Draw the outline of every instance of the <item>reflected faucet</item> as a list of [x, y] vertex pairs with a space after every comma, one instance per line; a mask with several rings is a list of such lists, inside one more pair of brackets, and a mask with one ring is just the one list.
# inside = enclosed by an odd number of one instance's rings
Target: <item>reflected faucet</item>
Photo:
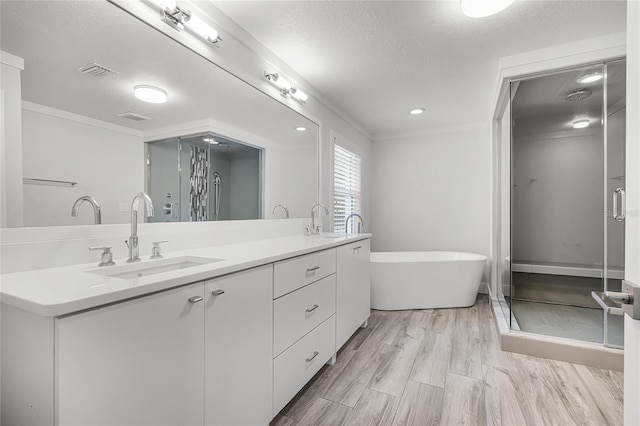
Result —
[[311, 235], [319, 235], [320, 231], [318, 226], [318, 228], [316, 228], [315, 223], [315, 211], [316, 207], [320, 207], [324, 208], [325, 214], [329, 215], [329, 211], [328, 209], [325, 205], [318, 203], [313, 206], [311, 210]]
[[151, 217], [154, 216], [154, 212], [152, 200], [150, 198], [146, 193], [141, 192], [135, 196], [132, 202], [131, 209], [131, 234], [128, 241], [126, 241], [129, 251], [129, 256], [126, 263], [131, 263], [140, 261], [139, 254], [139, 248], [137, 232], [137, 216], [140, 200], [143, 200], [147, 211], [147, 217]]
[[345, 223], [345, 234], [347, 235], [349, 234], [349, 230], [348, 225], [349, 221], [352, 217], [356, 217], [360, 219], [359, 220], [357, 232], [359, 234], [361, 231], [361, 226], [365, 223], [360, 215], [356, 213], [352, 213], [346, 218]]
[[286, 215], [286, 219], [289, 219], [290, 217], [288, 208], [284, 205], [282, 204], [278, 204], [273, 208], [272, 215], [276, 214], [275, 213], [277, 208], [280, 207], [284, 209]]
[[93, 197], [89, 196], [82, 196], [75, 201], [72, 208], [71, 216], [77, 218], [80, 205], [84, 203], [85, 201], [92, 205], [94, 212], [94, 224], [101, 224], [101, 209], [97, 201]]

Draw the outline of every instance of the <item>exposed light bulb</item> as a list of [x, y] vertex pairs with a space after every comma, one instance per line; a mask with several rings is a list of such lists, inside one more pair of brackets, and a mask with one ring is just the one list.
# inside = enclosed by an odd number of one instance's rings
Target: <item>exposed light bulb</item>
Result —
[[154, 103], [166, 103], [168, 99], [167, 92], [162, 89], [152, 86], [144, 85], [134, 86], [134, 94], [136, 98], [145, 102]]
[[590, 121], [587, 119], [580, 119], [582, 120], [577, 120], [573, 122], [573, 128], [578, 129], [585, 128], [589, 126], [590, 125]]
[[292, 88], [290, 92], [293, 97], [304, 103], [308, 100], [309, 96], [304, 92], [298, 88]]
[[505, 9], [512, 4], [514, 0], [461, 0], [461, 10], [467, 17], [477, 18], [489, 16], [497, 13]]
[[217, 31], [211, 27], [205, 22], [203, 20], [192, 14], [189, 20], [187, 21], [186, 26], [194, 32], [200, 36], [206, 39], [212, 43], [216, 43], [220, 40], [218, 31]]
[[578, 79], [577, 80], [578, 83], [585, 84], [590, 83], [601, 80], [603, 77], [602, 73], [597, 72], [593, 72], [595, 73], [588, 74]]
[[292, 86], [290, 82], [277, 73], [269, 73], [265, 71], [265, 78], [266, 78], [284, 91], [289, 92], [292, 88]]

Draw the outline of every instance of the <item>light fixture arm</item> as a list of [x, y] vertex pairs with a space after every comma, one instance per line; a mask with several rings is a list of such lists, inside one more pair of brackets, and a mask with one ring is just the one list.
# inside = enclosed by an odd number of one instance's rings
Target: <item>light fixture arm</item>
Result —
[[191, 11], [186, 9], [182, 9], [179, 5], [173, 11], [166, 7], [163, 13], [163, 19], [167, 22], [181, 30], [184, 29], [184, 23], [189, 21], [192, 15]]

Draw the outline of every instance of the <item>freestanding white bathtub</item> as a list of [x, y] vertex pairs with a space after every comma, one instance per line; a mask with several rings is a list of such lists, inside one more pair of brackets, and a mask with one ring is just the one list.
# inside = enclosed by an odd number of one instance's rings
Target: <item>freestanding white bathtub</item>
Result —
[[468, 307], [475, 303], [484, 268], [487, 259], [485, 255], [457, 252], [371, 252], [371, 308], [379, 310], [396, 310]]

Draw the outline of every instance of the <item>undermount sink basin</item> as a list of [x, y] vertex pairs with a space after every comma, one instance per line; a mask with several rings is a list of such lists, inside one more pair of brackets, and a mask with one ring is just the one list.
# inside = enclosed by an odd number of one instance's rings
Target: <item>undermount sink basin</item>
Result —
[[120, 266], [106, 267], [98, 269], [88, 270], [87, 272], [116, 278], [127, 279], [144, 277], [161, 273], [169, 272], [217, 262], [225, 259], [210, 258], [191, 256], [181, 256], [183, 257], [145, 261], [138, 263], [128, 264]]

